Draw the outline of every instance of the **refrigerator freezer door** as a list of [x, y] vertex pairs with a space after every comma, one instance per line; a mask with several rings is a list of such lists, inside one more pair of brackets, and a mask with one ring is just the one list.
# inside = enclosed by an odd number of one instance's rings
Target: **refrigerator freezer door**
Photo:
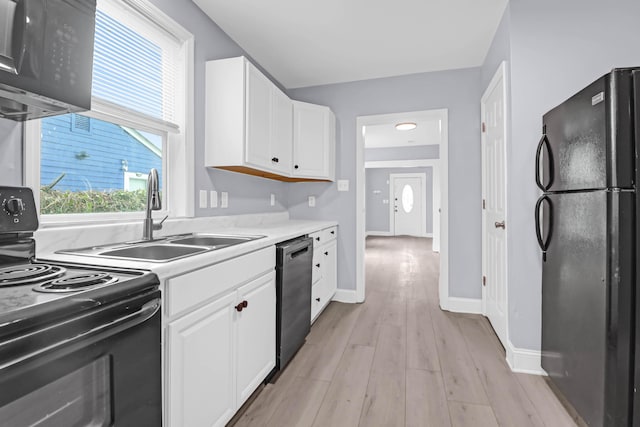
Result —
[[543, 265], [542, 307], [542, 365], [553, 382], [589, 425], [622, 426], [628, 423], [630, 396], [630, 326], [632, 317], [630, 313], [633, 277], [633, 261], [629, 254], [633, 252], [633, 219], [635, 194], [631, 192], [592, 191], [548, 195], [549, 203], [543, 205], [544, 223], [552, 225], [546, 259]]
[[617, 70], [602, 77], [543, 116], [543, 137], [538, 147], [540, 161], [537, 166], [537, 181], [542, 190], [552, 192], [612, 188], [629, 188], [633, 186], [635, 148], [632, 132], [631, 104], [632, 74], [629, 70]]

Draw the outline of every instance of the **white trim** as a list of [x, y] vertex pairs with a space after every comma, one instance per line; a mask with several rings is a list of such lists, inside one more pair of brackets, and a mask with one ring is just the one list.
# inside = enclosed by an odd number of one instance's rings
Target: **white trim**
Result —
[[[399, 178], [419, 178], [421, 182], [421, 207], [420, 230], [417, 237], [426, 236], [426, 173], [403, 173], [401, 174], [389, 174], [389, 202], [393, 197], [395, 200], [395, 180]], [[389, 203], [389, 229], [392, 235], [396, 235], [395, 228], [395, 204]]]
[[[133, 138], [137, 140], [141, 144], [157, 156], [162, 158], [162, 150], [149, 141], [146, 137], [142, 136], [138, 130], [121, 125], [120, 124], [121, 129], [122, 129]], [[78, 117], [77, 115], [72, 117]]]
[[[481, 120], [485, 122], [486, 99], [501, 81], [502, 82], [504, 111], [503, 116], [504, 152], [503, 165], [504, 163], [504, 174], [505, 220], [507, 219], [508, 211], [507, 201], [508, 187], [507, 173], [508, 165], [507, 153], [509, 140], [508, 127], [509, 108], [507, 92], [508, 88], [507, 61], [502, 61], [495, 73], [491, 81], [482, 95], [480, 104], [481, 110]], [[509, 330], [509, 307], [508, 303], [509, 299], [508, 266], [508, 227], [504, 230], [505, 234], [505, 249], [504, 253], [505, 277], [505, 292], [504, 339], [498, 336], [503, 345], [507, 348], [507, 343], [510, 339]], [[481, 208], [482, 270], [482, 276], [486, 276], [488, 269], [486, 257], [487, 232], [486, 227], [486, 211]], [[486, 133], [481, 132], [481, 179], [482, 195], [483, 201], [486, 197], [486, 160], [484, 155], [484, 151], [486, 143]], [[487, 296], [486, 287], [482, 286], [480, 277], [479, 284], [481, 290], [482, 314], [487, 316], [487, 305], [486, 300]]]
[[446, 305], [442, 305], [442, 297], [441, 300], [440, 307], [444, 310], [452, 312], [461, 313], [478, 314], [482, 314], [482, 303], [481, 299], [464, 298], [456, 297], [448, 297], [446, 301]]
[[393, 236], [393, 234], [391, 232], [387, 231], [366, 231], [366, 236], [381, 236], [386, 237]]
[[506, 351], [506, 361], [513, 372], [547, 376], [547, 374], [541, 366], [541, 352], [539, 351], [518, 348], [513, 345], [510, 340], [507, 340]]
[[357, 298], [357, 294], [356, 290], [337, 289], [336, 292], [332, 298], [332, 301], [335, 301], [345, 303], [356, 303], [358, 302]]
[[[396, 113], [356, 117], [356, 124], [356, 244], [356, 286], [357, 302], [363, 302], [365, 298], [365, 266], [364, 262], [366, 218], [364, 143], [363, 127], [369, 125], [393, 123], [399, 118], [406, 117], [406, 113]], [[439, 214], [440, 220], [440, 262], [439, 295], [441, 301], [448, 299], [449, 273], [448, 238], [449, 233], [448, 226], [448, 109], [435, 109], [411, 114], [423, 114], [431, 117], [435, 114], [440, 118], [442, 125], [442, 137], [440, 147], [440, 161], [439, 174], [434, 170], [434, 206], [436, 198], [436, 175], [439, 175], [440, 210]], [[434, 228], [436, 223], [436, 218], [434, 218]]]

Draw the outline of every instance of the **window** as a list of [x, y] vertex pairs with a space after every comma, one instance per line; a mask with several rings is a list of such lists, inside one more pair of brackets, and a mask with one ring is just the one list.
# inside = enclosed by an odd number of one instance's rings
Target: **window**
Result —
[[193, 146], [191, 118], [193, 37], [145, 0], [99, 0], [96, 16], [91, 112], [56, 116], [26, 123], [27, 154], [27, 184], [35, 189], [43, 222], [54, 221], [126, 218], [144, 210], [146, 199], [146, 181], [150, 168], [158, 169], [165, 213], [174, 216], [193, 216], [193, 178], [187, 175], [192, 169]]

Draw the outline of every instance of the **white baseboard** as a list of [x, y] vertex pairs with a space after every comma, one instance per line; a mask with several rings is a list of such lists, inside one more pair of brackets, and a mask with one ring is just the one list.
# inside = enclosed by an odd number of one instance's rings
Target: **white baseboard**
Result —
[[507, 339], [506, 360], [513, 372], [514, 372], [546, 376], [546, 372], [541, 367], [541, 351], [516, 348], [511, 342], [511, 341]]
[[393, 236], [393, 234], [391, 232], [387, 231], [367, 231], [365, 232], [366, 236], [385, 236], [385, 237], [389, 236]]
[[480, 299], [465, 298], [453, 297], [447, 297], [445, 301], [441, 301], [441, 308], [448, 311], [461, 313], [482, 314], [482, 300]]
[[357, 295], [356, 290], [337, 289], [337, 290], [332, 299], [332, 301], [347, 303], [357, 303]]

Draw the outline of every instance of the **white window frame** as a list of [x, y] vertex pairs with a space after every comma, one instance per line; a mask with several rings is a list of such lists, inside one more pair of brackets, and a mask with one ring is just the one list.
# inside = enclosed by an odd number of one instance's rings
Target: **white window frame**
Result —
[[130, 185], [131, 179], [137, 179], [144, 180], [146, 184], [148, 180], [148, 175], [143, 174], [138, 172], [125, 172], [123, 173], [124, 181], [124, 190], [126, 191], [130, 191]]
[[[145, 116], [98, 99], [92, 99], [92, 109], [81, 114], [94, 118], [111, 122], [139, 130], [164, 134], [163, 155], [163, 210], [154, 212], [154, 216], [163, 217], [167, 215], [171, 218], [194, 216], [194, 44], [194, 36], [147, 0], [121, 0], [119, 1], [152, 21], [169, 33], [182, 43], [182, 56], [184, 63], [182, 74], [177, 77], [177, 93], [180, 99], [176, 99], [175, 116], [179, 131], [172, 126], [159, 126], [157, 121], [150, 120]], [[25, 173], [24, 182], [33, 189], [38, 212], [40, 207], [41, 120], [26, 121], [24, 127], [24, 169]], [[74, 223], [128, 221], [144, 218], [145, 211], [134, 212], [91, 213], [40, 215], [40, 222], [43, 227], [57, 225], [69, 225]]]

